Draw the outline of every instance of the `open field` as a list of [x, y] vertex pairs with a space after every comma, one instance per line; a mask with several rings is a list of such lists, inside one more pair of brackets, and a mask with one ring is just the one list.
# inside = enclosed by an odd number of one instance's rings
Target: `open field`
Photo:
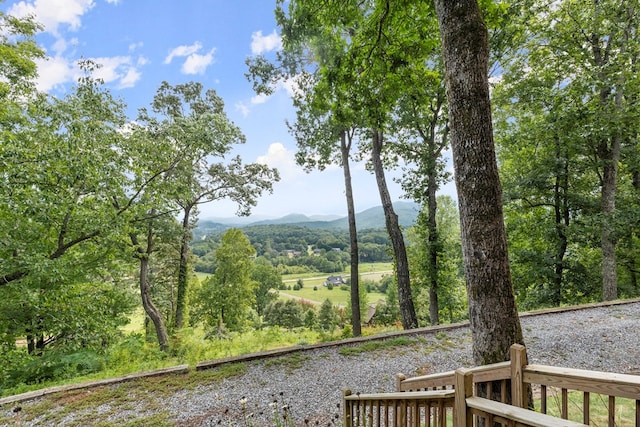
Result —
[[[345, 307], [350, 298], [350, 289], [343, 290], [337, 286], [331, 290], [321, 285], [316, 285], [318, 290], [314, 290], [314, 285], [309, 285], [305, 282], [304, 287], [299, 290], [283, 290], [279, 291], [280, 296], [286, 298], [302, 299], [319, 305], [327, 299], [328, 299], [335, 305]], [[367, 303], [375, 303], [379, 300], [385, 300], [386, 295], [381, 293], [373, 292], [367, 294]]]
[[[283, 283], [293, 286], [298, 280], [303, 279], [303, 288], [299, 290], [288, 290], [280, 291], [281, 297], [286, 298], [303, 299], [311, 302], [315, 304], [320, 304], [328, 298], [335, 305], [345, 307], [350, 298], [350, 294], [349, 290], [343, 290], [338, 287], [330, 290], [322, 286], [329, 275], [340, 275], [346, 280], [350, 274], [350, 266], [343, 272], [330, 274], [314, 272], [308, 273], [283, 275], [282, 278]], [[364, 263], [359, 266], [361, 280], [370, 280], [378, 282], [385, 276], [393, 274], [392, 263]], [[384, 300], [386, 298], [385, 294], [373, 292], [367, 294], [367, 303], [375, 303], [380, 299]], [[206, 273], [195, 273], [201, 281], [210, 275]], [[314, 291], [314, 286], [318, 289]]]

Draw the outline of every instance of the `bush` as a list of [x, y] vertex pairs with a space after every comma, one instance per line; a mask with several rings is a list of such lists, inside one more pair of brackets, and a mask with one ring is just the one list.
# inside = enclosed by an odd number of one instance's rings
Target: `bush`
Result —
[[3, 379], [2, 388], [9, 388], [14, 387], [20, 384], [34, 384], [52, 380], [63, 380], [100, 371], [104, 368], [104, 359], [96, 353], [92, 351], [79, 351], [74, 353], [66, 354], [54, 351], [47, 351], [41, 356], [29, 356], [22, 359], [22, 363], [12, 365], [6, 372]]
[[301, 305], [297, 303], [294, 300], [290, 299], [285, 301], [279, 300], [269, 304], [265, 310], [264, 319], [267, 324], [271, 326], [279, 326], [287, 328], [293, 328], [303, 326], [303, 311]]

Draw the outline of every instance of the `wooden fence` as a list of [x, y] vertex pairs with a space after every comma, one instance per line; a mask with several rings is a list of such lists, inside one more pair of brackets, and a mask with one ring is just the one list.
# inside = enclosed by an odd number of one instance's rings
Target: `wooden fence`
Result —
[[[485, 425], [552, 427], [572, 427], [589, 425], [608, 426], [640, 426], [640, 376], [620, 374], [527, 364], [525, 347], [515, 343], [511, 348], [511, 361], [468, 369], [463, 368], [445, 373], [408, 378], [399, 374], [396, 393], [356, 394], [346, 391], [344, 397], [344, 426], [349, 427], [423, 427], [438, 426], [471, 427], [483, 420]], [[604, 421], [594, 419], [592, 408], [592, 402], [595, 396], [605, 402]], [[625, 415], [618, 414], [616, 403], [620, 399], [630, 399], [631, 414]], [[557, 403], [550, 406], [550, 400]]]

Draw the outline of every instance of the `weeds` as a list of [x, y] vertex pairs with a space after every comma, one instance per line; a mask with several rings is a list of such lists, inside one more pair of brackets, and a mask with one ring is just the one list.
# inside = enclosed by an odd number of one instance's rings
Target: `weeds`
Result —
[[[227, 426], [255, 427], [265, 425], [265, 421], [270, 423], [268, 425], [275, 427], [294, 427], [300, 424], [296, 422], [290, 401], [285, 396], [284, 392], [281, 392], [277, 395], [272, 395], [268, 408], [261, 408], [256, 406], [251, 410], [249, 400], [245, 397], [241, 398], [238, 403], [240, 407], [239, 411], [234, 411], [228, 407], [224, 412], [223, 417], [218, 420], [216, 425]], [[340, 415], [337, 413], [330, 416], [326, 416], [321, 419], [317, 417], [308, 417], [304, 418], [303, 422], [305, 426], [315, 426], [338, 427], [342, 425]], [[336, 406], [339, 413], [340, 403]]]
[[341, 347], [338, 353], [344, 356], [350, 356], [362, 354], [362, 353], [388, 349], [416, 344], [416, 341], [406, 337], [399, 337], [391, 339], [378, 341], [372, 341], [364, 343], [358, 346]]

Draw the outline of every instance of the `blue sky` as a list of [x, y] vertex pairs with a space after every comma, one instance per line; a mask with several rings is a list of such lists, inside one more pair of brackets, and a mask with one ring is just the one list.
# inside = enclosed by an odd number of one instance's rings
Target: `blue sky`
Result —
[[[248, 142], [237, 147], [234, 154], [240, 154], [245, 162], [262, 162], [279, 169], [282, 180], [274, 185], [274, 194], [262, 196], [252, 215], [276, 217], [291, 213], [347, 215], [342, 170], [337, 167], [308, 174], [295, 164], [295, 141], [288, 133], [284, 119], [294, 118], [288, 85], [284, 84], [270, 97], [257, 97], [246, 77], [245, 58], [258, 53], [272, 54], [281, 46], [273, 14], [274, 2], [267, 0], [40, 0], [0, 1], [0, 7], [6, 13], [19, 16], [31, 13], [45, 28], [36, 38], [47, 53], [47, 60], [39, 62], [38, 88], [55, 95], [63, 95], [78, 77], [77, 60], [87, 57], [103, 65], [96, 75], [102, 78], [115, 96], [127, 103], [129, 118], [134, 119], [139, 108], [148, 106], [161, 82], [166, 81], [173, 85], [189, 81], [200, 81], [206, 89], [214, 89], [225, 101], [227, 116], [245, 132]], [[380, 204], [374, 176], [365, 170], [362, 164], [352, 165], [355, 208], [360, 211]], [[201, 207], [200, 218], [233, 216], [236, 209], [230, 202], [214, 202]], [[402, 191], [389, 174], [388, 180], [393, 200], [401, 199]]]

